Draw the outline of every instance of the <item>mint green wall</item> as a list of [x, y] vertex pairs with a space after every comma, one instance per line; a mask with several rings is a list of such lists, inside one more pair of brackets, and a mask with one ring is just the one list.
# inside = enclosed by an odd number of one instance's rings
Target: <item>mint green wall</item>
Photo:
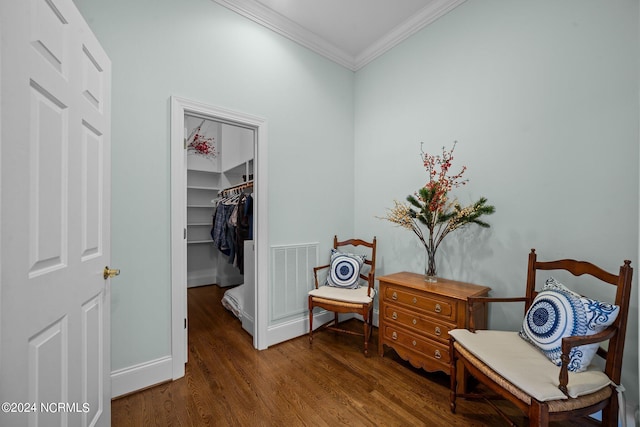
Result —
[[[175, 95], [264, 117], [269, 122], [269, 245], [318, 241], [326, 248], [333, 233], [379, 237], [379, 274], [403, 270], [420, 271], [425, 260], [414, 236], [375, 217], [427, 181], [419, 160], [420, 140], [431, 151], [458, 139], [455, 164], [467, 164], [469, 185], [456, 193], [464, 203], [483, 195], [498, 208], [489, 230], [469, 229], [450, 236], [438, 252], [440, 275], [487, 284], [496, 295], [517, 295], [523, 289], [528, 250], [535, 246], [541, 258], [570, 257], [588, 259], [614, 272], [624, 259], [631, 259], [638, 276], [638, 2], [589, 0], [470, 0], [354, 74], [208, 0], [75, 0], [113, 62], [113, 265], [123, 273], [112, 285], [112, 370], [117, 370], [170, 354], [170, 217], [169, 96]], [[638, 297], [634, 289], [623, 372], [629, 405], [638, 403]], [[491, 311], [494, 325], [514, 324], [521, 315], [520, 309]]]
[[[629, 319], [623, 377], [630, 406], [638, 403], [638, 312], [637, 281], [640, 270], [638, 263], [638, 116], [638, 1], [569, 0], [557, 1], [470, 0], [356, 73], [355, 84], [355, 137], [356, 179], [355, 234], [378, 234], [380, 275], [402, 270], [421, 271], [425, 258], [412, 233], [379, 219], [395, 199], [402, 200], [428, 180], [420, 161], [420, 142], [425, 141], [425, 149], [436, 151], [458, 139], [454, 166], [467, 165], [468, 185], [455, 193], [465, 205], [484, 194], [498, 211], [487, 220], [493, 225], [489, 230], [469, 229], [448, 236], [438, 253], [439, 273], [446, 277], [485, 284], [493, 288], [493, 295], [518, 295], [524, 290], [528, 250], [536, 248], [540, 259], [573, 258], [590, 260], [615, 273], [624, 259], [632, 260], [636, 276]], [[522, 316], [522, 306], [509, 311], [492, 310], [491, 324], [516, 326]]]
[[112, 371], [170, 355], [171, 288], [170, 277], [170, 201], [169, 98], [173, 95], [262, 117], [268, 121], [269, 245], [296, 243], [325, 240], [323, 244], [327, 252], [334, 233], [351, 234], [353, 227], [353, 73], [209, 0], [75, 0], [78, 7], [110, 57], [113, 65], [112, 96], [112, 264], [123, 272], [112, 284]]

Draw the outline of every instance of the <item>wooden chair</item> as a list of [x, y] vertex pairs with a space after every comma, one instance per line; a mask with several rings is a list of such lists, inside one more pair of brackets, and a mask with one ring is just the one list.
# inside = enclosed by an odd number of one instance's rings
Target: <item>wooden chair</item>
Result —
[[[375, 293], [374, 282], [375, 278], [376, 238], [371, 242], [358, 239], [351, 239], [339, 242], [337, 236], [334, 236], [333, 249], [340, 254], [351, 254], [345, 250], [356, 250], [361, 247], [367, 248], [361, 270], [356, 273], [358, 277], [354, 279], [362, 285], [355, 289], [351, 289], [326, 285], [320, 286], [318, 274], [321, 270], [330, 269], [328, 275], [331, 276], [334, 269], [344, 268], [347, 274], [351, 274], [350, 267], [341, 264], [341, 260], [332, 256], [332, 263], [313, 268], [315, 288], [308, 292], [309, 322], [309, 342], [311, 347], [313, 340], [313, 309], [318, 306], [334, 313], [334, 318], [319, 327], [330, 329], [335, 331], [364, 337], [364, 354], [368, 357], [368, 343], [371, 337], [373, 304]], [[338, 319], [339, 313], [356, 313], [361, 315], [364, 321], [364, 329], [363, 334], [341, 328]], [[335, 281], [341, 281], [340, 276]], [[340, 275], [339, 270], [335, 274]]]
[[[505, 298], [477, 297], [469, 298], [468, 308], [471, 312], [484, 308], [484, 303], [520, 301], [525, 304], [525, 319], [523, 331], [531, 325], [540, 325], [540, 336], [551, 338], [555, 332], [551, 329], [545, 329], [554, 310], [544, 308], [545, 298], [555, 297], [553, 292], [540, 295], [542, 291], [536, 291], [536, 271], [541, 270], [564, 270], [576, 276], [589, 275], [589, 283], [613, 285], [615, 289], [615, 305], [619, 307], [618, 315], [610, 326], [602, 325], [603, 330], [592, 335], [587, 334], [561, 338], [561, 345], [555, 354], [560, 355], [561, 366], [557, 366], [538, 348], [521, 337], [518, 332], [485, 330], [475, 330], [472, 323], [468, 329], [457, 329], [450, 332], [451, 375], [450, 394], [450, 409], [455, 414], [457, 397], [486, 399], [510, 425], [515, 425], [488, 399], [497, 398], [506, 399], [522, 410], [529, 421], [529, 426], [547, 426], [549, 422], [583, 417], [602, 410], [602, 425], [617, 427], [619, 411], [618, 395], [620, 380], [633, 270], [627, 259], [621, 267], [618, 275], [611, 274], [588, 262], [567, 259], [547, 262], [538, 262], [533, 248], [529, 256], [526, 293], [524, 297]], [[599, 357], [604, 358], [604, 368], [599, 367], [603, 363], [592, 363], [585, 372], [570, 372], [569, 366], [575, 363], [574, 356], [581, 357], [588, 352], [570, 353], [577, 346], [594, 343]], [[489, 396], [457, 389], [456, 370], [460, 362], [466, 371], [487, 387], [493, 395]], [[607, 351], [597, 344], [609, 340]], [[577, 298], [583, 293], [571, 286]], [[603, 303], [602, 307], [616, 308]]]

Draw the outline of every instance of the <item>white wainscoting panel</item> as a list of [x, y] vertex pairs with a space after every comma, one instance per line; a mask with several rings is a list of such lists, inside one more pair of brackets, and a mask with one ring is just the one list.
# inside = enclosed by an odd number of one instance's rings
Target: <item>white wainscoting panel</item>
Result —
[[306, 315], [308, 310], [307, 301], [307, 295], [314, 285], [312, 271], [313, 267], [318, 266], [318, 243], [312, 243], [272, 246], [271, 251], [272, 290], [270, 298], [271, 302], [270, 324], [278, 323], [298, 317]]

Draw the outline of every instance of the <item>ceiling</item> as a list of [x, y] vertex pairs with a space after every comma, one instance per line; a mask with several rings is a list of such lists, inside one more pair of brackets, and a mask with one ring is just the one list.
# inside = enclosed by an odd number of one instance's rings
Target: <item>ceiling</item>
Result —
[[354, 71], [362, 67], [391, 48], [467, 0], [213, 0], [218, 3]]

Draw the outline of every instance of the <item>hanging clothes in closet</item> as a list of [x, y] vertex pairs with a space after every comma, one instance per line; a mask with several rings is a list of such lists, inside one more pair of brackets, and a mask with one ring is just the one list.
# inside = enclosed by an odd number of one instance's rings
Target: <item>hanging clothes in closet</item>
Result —
[[244, 274], [244, 241], [252, 237], [252, 218], [253, 214], [252, 209], [253, 203], [251, 195], [244, 194], [239, 190], [226, 190], [222, 192], [223, 196], [217, 201], [212, 224], [211, 234], [214, 244], [221, 252], [229, 257], [229, 263], [234, 265], [239, 268], [241, 274]]

